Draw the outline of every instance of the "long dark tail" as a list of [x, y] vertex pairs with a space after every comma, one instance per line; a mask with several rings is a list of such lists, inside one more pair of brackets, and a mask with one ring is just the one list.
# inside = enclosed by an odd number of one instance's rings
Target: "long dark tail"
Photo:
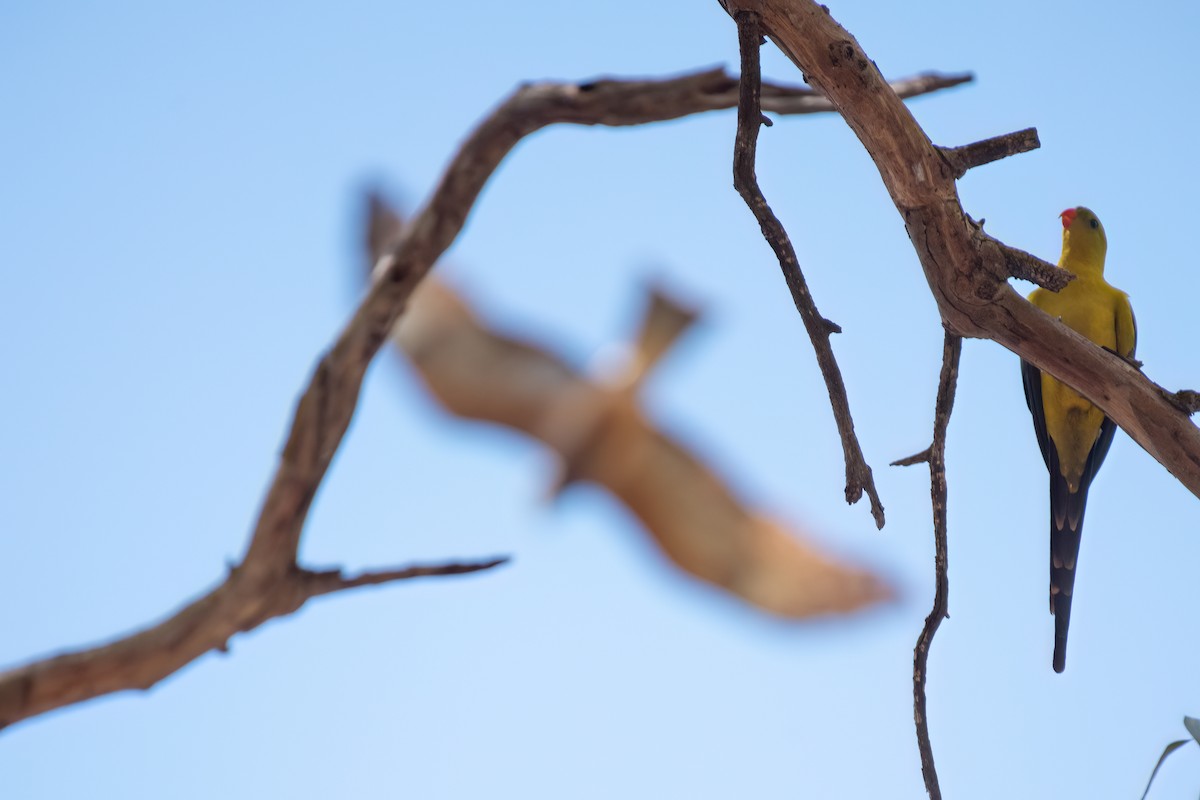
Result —
[[1071, 492], [1056, 463], [1050, 473], [1050, 609], [1055, 618], [1055, 637], [1053, 659], [1053, 669], [1060, 674], [1065, 668], [1066, 649], [1074, 585], [1089, 483], [1084, 482], [1076, 492]]
[[1021, 370], [1026, 400], [1032, 416], [1038, 441], [1050, 478], [1050, 609], [1055, 618], [1054, 671], [1061, 673], [1065, 668], [1065, 658], [1076, 566], [1080, 545], [1084, 512], [1089, 488], [1113, 441], [1116, 426], [1109, 418], [1104, 418], [1097, 437], [1087, 457], [1078, 490], [1072, 494], [1061, 471], [1057, 450], [1047, 431], [1042, 395], [1041, 373], [1028, 362], [1021, 361]]

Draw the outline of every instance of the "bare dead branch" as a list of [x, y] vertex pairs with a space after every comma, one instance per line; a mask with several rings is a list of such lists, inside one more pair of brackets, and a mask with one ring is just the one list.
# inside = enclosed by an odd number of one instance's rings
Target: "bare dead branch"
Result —
[[[225, 650], [232, 635], [255, 628], [270, 619], [292, 613], [314, 595], [314, 584], [295, 562], [301, 531], [311, 502], [353, 414], [364, 371], [416, 283], [399, 279], [411, 276], [410, 264], [400, 264], [393, 270], [391, 283], [375, 285], [330, 351], [319, 362], [307, 389], [300, 398], [278, 469], [266, 497], [245, 557], [220, 585], [156, 625], [103, 646], [63, 654], [0, 673], [0, 728], [59, 707], [113, 692], [149, 688], [210, 650]], [[343, 588], [325, 583], [317, 595]]]
[[0, 673], [0, 729], [55, 709], [115, 692], [133, 689], [147, 690], [208, 651], [227, 651], [229, 641], [235, 634], [256, 628], [268, 620], [293, 613], [313, 597], [365, 585], [431, 575], [454, 574], [491, 568], [504, 562], [500, 559], [478, 564], [423, 567], [360, 576], [335, 582], [329, 573], [314, 573], [292, 566], [269, 584], [262, 584], [242, 567], [234, 567], [222, 583], [158, 624], [105, 645], [57, 655]]
[[[310, 596], [308, 573], [297, 566], [296, 557], [307, 512], [353, 415], [365, 370], [402, 312], [414, 288], [458, 234], [482, 186], [509, 150], [525, 135], [554, 122], [632, 126], [736, 105], [737, 81], [716, 68], [661, 81], [600, 81], [584, 84], [537, 84], [522, 87], [485, 120], [463, 146], [428, 203], [382, 260], [370, 290], [329, 351], [319, 361], [297, 405], [279, 465], [265, 497], [245, 555], [224, 582], [158, 624], [107, 645], [48, 658], [0, 673], [0, 727], [70, 704], [115, 691], [150, 687], [210, 650], [223, 650], [231, 636], [298, 609]], [[779, 87], [779, 114], [826, 111], [800, 90]], [[917, 93], [945, 88], [970, 76], [927, 76]]]
[[[761, 88], [761, 104], [764, 111], [785, 115], [830, 112], [836, 110], [830, 101], [819, 92], [807, 87], [791, 86], [763, 81]], [[890, 85], [899, 98], [906, 99], [953, 87], [972, 81], [975, 77], [970, 73], [946, 74], [927, 72], [909, 78], [893, 81]], [[730, 88], [732, 99], [729, 108], [737, 105], [737, 89], [736, 80]]]
[[896, 96], [903, 100], [964, 84], [974, 80], [974, 75], [969, 72], [946, 74], [934, 72], [925, 72], [909, 78], [896, 80], [889, 83]]
[[1035, 127], [1022, 130], [987, 139], [963, 146], [950, 148], [937, 148], [950, 163], [955, 173], [955, 178], [961, 178], [968, 170], [1003, 158], [1037, 149], [1041, 145]]
[[758, 221], [764, 237], [775, 253], [794, 302], [810, 338], [825, 382], [844, 451], [846, 475], [845, 496], [848, 503], [856, 503], [866, 491], [877, 527], [882, 528], [885, 522], [884, 509], [874, 484], [872, 472], [864, 457], [855, 432], [844, 383], [829, 340], [831, 332], [841, 329], [820, 315], [799, 266], [795, 251], [784, 228], [768, 204], [758, 184], [755, 169], [757, 137], [761, 123], [759, 51], [761, 36], [758, 14], [752, 11], [739, 11], [734, 17], [737, 24], [741, 59], [741, 90], [734, 155], [734, 185]]
[[[779, 523], [745, 506], [713, 471], [680, 444], [657, 430], [637, 409], [636, 390], [650, 370], [693, 319], [695, 313], [681, 307], [662, 291], [652, 291], [629, 364], [622, 372], [600, 378], [585, 376], [539, 345], [517, 340], [489, 328], [455, 292], [433, 278], [421, 285], [392, 338], [445, 409], [464, 418], [491, 422], [526, 433], [558, 454], [563, 468], [558, 487], [584, 480], [605, 488], [637, 517], [665, 554], [683, 570], [760, 608], [791, 618], [850, 611], [890, 597], [890, 590], [871, 572], [829, 557]], [[375, 200], [370, 231], [401, 224], [397, 215]]]
[[[942, 366], [935, 405], [935, 415], [932, 446], [922, 455], [930, 466], [932, 507], [935, 545], [935, 592], [932, 609], [917, 640], [914, 652], [913, 688], [914, 694], [914, 715], [923, 776], [931, 800], [940, 800], [941, 796], [929, 734], [925, 692], [929, 648], [942, 619], [948, 617], [948, 575], [947, 490], [945, 460], [945, 443], [948, 424], [953, 409], [962, 341], [961, 337], [947, 330], [945, 334]], [[906, 458], [904, 462], [919, 463]]]
[[1200, 430], [1163, 390], [1127, 363], [1091, 343], [1019, 296], [1006, 282], [1013, 270], [1006, 255], [967, 220], [956, 190], [955, 173], [849, 32], [837, 23], [826, 8], [810, 0], [722, 0], [731, 15], [743, 9], [760, 12], [764, 31], [828, 99], [849, 123], [876, 164], [885, 185], [904, 222], [946, 327], [957, 334], [992, 339], [1080, 392], [1099, 407], [1192, 492], [1200, 497]]
[[[681, 84], [673, 104], [674, 110], [667, 109], [657, 112], [646, 104], [638, 104], [638, 114], [646, 117], [629, 122], [599, 121], [595, 123], [612, 125], [635, 124], [675, 118], [705, 111], [735, 108], [738, 102], [739, 79], [728, 75], [723, 69], [718, 68], [665, 80], [643, 81], [603, 78], [579, 84], [577, 89], [587, 92], [599, 90], [610, 91], [614, 89], [637, 91], [640, 83], [690, 82], [694, 79], [704, 78], [703, 84], [689, 85]], [[809, 87], [775, 83], [762, 83], [762, 106], [765, 111], [786, 116], [833, 112], [835, 107], [819, 92]], [[899, 97], [907, 99], [947, 89], [973, 81], [972, 73], [947, 73], [926, 72], [912, 77], [896, 80], [890, 84]], [[671, 114], [663, 117], [651, 116], [657, 113]]]
[[245, 560], [248, 570], [273, 561], [263, 556], [278, 548], [295, 554], [308, 506], [350, 421], [366, 367], [401, 314], [408, 296], [460, 231], [480, 191], [497, 166], [522, 137], [553, 123], [632, 125], [659, 121], [722, 107], [721, 92], [728, 93], [731, 79], [719, 68], [667, 80], [600, 80], [582, 84], [529, 84], [518, 89], [477, 127], [455, 156], [430, 199], [376, 266], [376, 278], [359, 308], [329, 353], [322, 359], [299, 406], [276, 479], [268, 493]]

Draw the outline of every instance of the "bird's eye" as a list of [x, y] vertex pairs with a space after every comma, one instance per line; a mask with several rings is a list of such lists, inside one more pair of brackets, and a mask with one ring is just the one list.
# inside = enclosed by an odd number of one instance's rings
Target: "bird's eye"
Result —
[[1099, 223], [1097, 219], [1093, 218], [1094, 219], [1091, 219], [1089, 224], [1091, 228], [1095, 229], [1099, 227]]

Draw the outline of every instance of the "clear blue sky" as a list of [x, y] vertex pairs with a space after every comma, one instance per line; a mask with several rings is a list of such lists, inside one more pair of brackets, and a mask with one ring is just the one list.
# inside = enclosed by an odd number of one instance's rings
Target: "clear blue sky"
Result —
[[[842, 498], [841, 451], [814, 359], [770, 252], [731, 185], [732, 112], [637, 129], [549, 129], [524, 142], [496, 175], [439, 272], [463, 287], [500, 324], [547, 339], [578, 364], [630, 331], [644, 278], [658, 275], [709, 310], [704, 322], [659, 371], [645, 398], [652, 416], [718, 465], [745, 496], [892, 576], [903, 595], [895, 606], [850, 620], [795, 627], [770, 620], [675, 573], [613, 502], [593, 489], [574, 490], [555, 508], [541, 502], [554, 464], [520, 437], [446, 418], [399, 363], [385, 358], [370, 372], [358, 416], [313, 510], [302, 553], [309, 564], [363, 567], [509, 552], [513, 565], [485, 576], [407, 584], [328, 599], [234, 641], [231, 656], [206, 656], [146, 695], [124, 694], [55, 713], [0, 734], [0, 797], [21, 799], [402, 796], [425, 798], [923, 797], [911, 717], [911, 648], [932, 597], [932, 542], [926, 471], [886, 465], [928, 445], [942, 331], [920, 268], [870, 159], [838, 117], [784, 119], [762, 133], [760, 173], [766, 193], [790, 231], [822, 312], [846, 330], [833, 341], [889, 518], [884, 532]], [[423, 198], [467, 129], [521, 80], [664, 74], [736, 61], [734, 26], [714, 2], [363, 3], [6, 3], [0, 18], [0, 356], [5, 366], [0, 437], [0, 665], [108, 638], [154, 620], [211, 584], [243, 549], [299, 388], [359, 296], [360, 187], [380, 182], [411, 208]], [[990, 342], [967, 341], [949, 444], [951, 611], [930, 656], [929, 712], [947, 798], [1137, 797], [1164, 743], [1182, 736], [1181, 715], [1200, 712], [1195, 564], [1200, 563], [1200, 503], [1122, 434], [1094, 486], [1080, 565], [1067, 673], [1051, 672], [1052, 618], [1047, 614], [1046, 478], [1022, 396], [1016, 358]], [[1184, 4], [1010, 3], [1001, 10], [948, 1], [911, 4], [830, 4], [888, 77], [929, 69], [976, 71], [976, 84], [912, 103], [934, 141], [952, 146], [1034, 124], [1044, 148], [970, 173], [960, 184], [966, 209], [1006, 242], [1056, 259], [1062, 208], [1092, 206], [1109, 231], [1109, 280], [1132, 294], [1147, 374], [1169, 388], [1198, 387], [1197, 309], [1194, 43], [1200, 11]], [[1200, 780], [1200, 748], [1188, 747], [1166, 764], [1152, 798], [1192, 797]], [[767, 47], [767, 76], [795, 82], [797, 71]]]

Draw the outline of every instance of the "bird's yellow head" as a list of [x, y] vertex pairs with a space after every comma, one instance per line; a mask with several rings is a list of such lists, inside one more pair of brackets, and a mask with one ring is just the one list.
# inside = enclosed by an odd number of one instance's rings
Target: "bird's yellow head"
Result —
[[1083, 207], [1064, 210], [1060, 215], [1064, 229], [1063, 238], [1063, 251], [1061, 265], [1065, 267], [1068, 260], [1077, 265], [1086, 264], [1102, 269], [1107, 249], [1107, 242], [1104, 228], [1096, 216], [1090, 209]]

